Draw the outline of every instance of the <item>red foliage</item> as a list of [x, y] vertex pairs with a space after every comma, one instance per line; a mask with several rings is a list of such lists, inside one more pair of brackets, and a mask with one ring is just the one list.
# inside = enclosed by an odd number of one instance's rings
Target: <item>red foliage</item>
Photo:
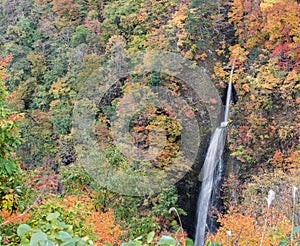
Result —
[[281, 167], [283, 165], [284, 157], [283, 153], [279, 150], [276, 150], [276, 151], [273, 157], [271, 164], [276, 167]]
[[52, 9], [59, 17], [68, 19], [69, 20], [74, 21], [79, 18], [78, 17], [77, 5], [74, 0], [54, 0], [50, 3], [53, 5]]
[[89, 29], [89, 31], [93, 33], [98, 34], [100, 33], [100, 23], [98, 19], [95, 19], [91, 17], [92, 13], [93, 12], [89, 13], [85, 20], [85, 22], [84, 26]]
[[247, 141], [248, 137], [247, 134], [249, 130], [250, 129], [246, 126], [240, 126], [239, 131], [240, 137], [243, 141]]
[[12, 55], [9, 55], [3, 58], [0, 57], [0, 80], [2, 80], [6, 78], [6, 76], [4, 74], [6, 71], [5, 67], [7, 67], [8, 63], [12, 61]]

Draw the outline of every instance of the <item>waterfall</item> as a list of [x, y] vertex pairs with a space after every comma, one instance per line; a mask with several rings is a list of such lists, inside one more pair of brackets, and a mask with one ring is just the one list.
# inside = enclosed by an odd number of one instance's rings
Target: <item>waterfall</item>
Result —
[[217, 127], [211, 137], [209, 146], [203, 166], [201, 171], [200, 178], [202, 182], [197, 204], [197, 219], [195, 239], [195, 246], [203, 246], [205, 242], [205, 235], [207, 222], [208, 210], [209, 209], [212, 196], [212, 192], [214, 184], [220, 183], [222, 176], [224, 166], [222, 158], [225, 144], [226, 132], [226, 127], [228, 123], [229, 115], [229, 109], [232, 91], [232, 79], [234, 68], [234, 64], [233, 64], [230, 75], [230, 79], [227, 92], [226, 102], [225, 109], [224, 120], [219, 127]]
[[[217, 179], [220, 177], [215, 177], [214, 172], [215, 174], [215, 169], [220, 169], [223, 165], [222, 158], [225, 142], [225, 135], [226, 137], [225, 130], [227, 128], [221, 127], [217, 127], [212, 136], [204, 164], [202, 170], [202, 181], [201, 190], [198, 198], [197, 209], [197, 225], [195, 239], [195, 246], [200, 246], [204, 245], [205, 239], [206, 224], [207, 218], [207, 214], [211, 198], [212, 190], [215, 178]], [[222, 175], [222, 172], [218, 172], [217, 171], [218, 175]]]

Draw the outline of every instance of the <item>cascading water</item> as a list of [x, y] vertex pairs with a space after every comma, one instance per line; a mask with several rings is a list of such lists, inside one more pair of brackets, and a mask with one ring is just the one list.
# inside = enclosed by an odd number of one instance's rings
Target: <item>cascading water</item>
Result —
[[207, 216], [214, 181], [214, 172], [215, 168], [219, 168], [223, 165], [222, 160], [222, 156], [225, 143], [225, 127], [218, 127], [212, 136], [206, 157], [202, 170], [202, 182], [201, 189], [198, 200], [197, 209], [197, 225], [195, 239], [195, 246], [202, 246], [205, 241], [205, 236]]
[[212, 195], [212, 191], [214, 184], [219, 182], [222, 178], [222, 175], [224, 166], [222, 158], [225, 144], [226, 132], [226, 127], [228, 123], [229, 111], [229, 107], [231, 98], [232, 86], [232, 77], [234, 69], [234, 64], [231, 70], [229, 86], [228, 87], [226, 100], [225, 113], [224, 120], [219, 127], [216, 128], [211, 138], [205, 161], [202, 168], [200, 176], [200, 180], [202, 181], [200, 193], [198, 198], [197, 207], [197, 222], [195, 238], [195, 246], [203, 246], [205, 242], [205, 236], [207, 220], [207, 215]]

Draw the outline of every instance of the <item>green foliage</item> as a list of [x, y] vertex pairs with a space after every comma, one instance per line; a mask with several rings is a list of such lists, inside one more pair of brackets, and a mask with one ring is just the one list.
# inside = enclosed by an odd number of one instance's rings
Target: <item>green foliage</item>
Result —
[[173, 238], [169, 236], [162, 236], [159, 241], [158, 244], [159, 245], [167, 245], [174, 246], [178, 245], [177, 241]]
[[83, 192], [87, 187], [91, 185], [93, 180], [92, 179], [88, 173], [80, 165], [76, 164], [66, 167], [61, 167], [60, 172], [61, 181], [63, 185], [63, 192], [66, 194], [79, 194]]
[[38, 31], [34, 25], [34, 23], [29, 20], [29, 19], [25, 17], [21, 17], [17, 23], [16, 22], [16, 26], [10, 25], [7, 28], [6, 34], [17, 43], [24, 45], [27, 49], [30, 48], [33, 43], [34, 42], [40, 38], [39, 32]]
[[56, 150], [53, 141], [53, 131], [49, 113], [39, 110], [34, 110], [27, 114], [24, 119], [20, 125], [20, 130], [23, 140], [18, 150], [18, 155], [22, 162], [25, 167], [31, 167], [29, 168], [38, 167], [52, 163], [49, 161], [54, 159]]
[[[124, 47], [124, 53], [152, 49], [175, 51], [192, 60], [194, 65], [201, 63], [211, 72], [214, 61], [237, 58], [235, 84], [240, 96], [239, 105], [232, 110], [233, 125], [230, 130], [229, 147], [233, 156], [241, 162], [241, 176], [251, 175], [249, 169], [255, 173], [259, 170], [268, 171], [269, 166], [289, 169], [297, 165], [298, 123], [297, 107], [299, 103], [299, 39], [298, 2], [232, 0], [229, 7], [223, 0], [217, 3], [200, 0], [183, 1], [155, 0], [102, 1], [82, 0], [30, 0], [26, 1], [0, 1], [0, 36], [1, 56], [12, 52], [14, 59], [8, 70], [9, 78], [4, 79], [9, 91], [15, 92], [12, 98], [17, 109], [26, 114], [20, 128], [23, 140], [20, 144], [13, 112], [4, 107], [6, 94], [4, 85], [0, 85], [0, 121], [2, 125], [0, 137], [0, 209], [12, 210], [17, 207], [21, 196], [20, 168], [14, 156], [15, 147], [19, 144], [17, 155], [26, 169], [40, 166], [55, 167], [60, 174], [64, 195], [79, 194], [89, 191], [96, 197], [95, 208], [104, 211], [108, 208], [113, 208], [118, 222], [127, 229], [131, 240], [141, 234], [149, 236], [131, 241], [135, 245], [141, 243], [153, 243], [152, 232], [175, 228], [173, 214], [167, 213], [171, 207], [176, 207], [180, 214], [185, 213], [177, 207], [177, 193], [174, 187], [165, 190], [160, 194], [147, 196], [140, 198], [123, 196], [94, 185], [90, 175], [78, 165], [64, 166], [77, 161], [73, 148], [71, 129], [72, 113], [77, 94], [93, 71], [98, 68], [107, 57], [112, 44], [119, 41]], [[157, 73], [128, 77], [122, 87], [112, 88], [112, 93], [102, 101], [96, 110], [102, 113], [97, 120], [94, 129], [99, 145], [106, 148], [106, 157], [112, 167], [118, 171], [133, 174], [146, 174], [149, 167], [156, 166], [161, 169], [170, 166], [180, 147], [180, 127], [168, 113], [160, 109], [146, 108], [142, 114], [133, 116], [131, 132], [136, 144], [148, 149], [149, 131], [160, 128], [167, 133], [168, 144], [157, 160], [132, 163], [113, 145], [109, 131], [119, 102], [124, 94], [132, 91], [131, 82], [154, 86], [164, 86], [178, 95], [183, 95], [183, 86], [181, 82]], [[42, 211], [33, 210], [36, 217], [20, 228], [19, 233], [26, 237], [28, 241], [40, 238], [61, 243], [65, 237], [73, 237], [72, 232], [58, 233], [68, 228], [55, 229], [52, 233], [52, 220], [46, 215], [57, 211], [61, 214], [56, 220], [73, 226], [73, 233], [82, 236], [88, 229], [74, 222], [80, 217], [79, 209], [86, 212], [78, 203], [76, 209], [66, 212], [58, 204], [61, 200], [56, 197], [43, 202]], [[216, 74], [216, 82], [223, 86], [227, 80], [226, 64], [222, 66], [223, 77]], [[163, 237], [160, 244], [174, 245], [175, 241], [168, 237]], [[179, 170], [188, 170], [183, 159]], [[30, 200], [33, 195], [28, 193], [25, 198]], [[225, 56], [216, 58], [215, 48], [217, 53]], [[38, 176], [31, 179], [39, 183]], [[266, 188], [254, 190], [258, 193]], [[237, 37], [233, 36], [234, 27]], [[140, 165], [143, 169], [137, 170]]]
[[155, 72], [157, 73], [153, 73], [150, 77], [150, 85], [153, 86], [161, 86], [162, 80], [162, 78], [161, 78], [159, 73]]
[[136, 18], [138, 9], [139, 11], [141, 0], [137, 1], [128, 1], [124, 3], [117, 1], [112, 2], [106, 9], [104, 15], [105, 19], [101, 27], [104, 30], [103, 37], [106, 42], [111, 36], [119, 34], [123, 36], [128, 37], [138, 22]]
[[50, 218], [56, 214], [59, 214], [58, 219], [55, 223], [61, 224], [61, 222], [67, 223], [67, 228], [70, 229], [71, 236], [86, 237], [93, 238], [94, 236], [90, 222], [85, 219], [91, 214], [94, 209], [88, 199], [83, 196], [76, 194], [77, 196], [72, 195], [61, 197], [54, 195], [48, 195], [46, 200], [38, 208], [34, 208], [32, 212], [31, 218], [26, 222], [30, 227], [36, 229], [40, 229], [45, 232], [44, 229], [49, 230], [54, 229], [57, 233], [57, 228], [54, 226], [50, 226], [49, 214], [51, 214]]
[[51, 121], [53, 124], [54, 132], [58, 135], [65, 135], [69, 134], [71, 130], [72, 118], [71, 119], [72, 114], [72, 110], [71, 106], [66, 103], [61, 102], [57, 104], [56, 103], [55, 110], [51, 116]]
[[221, 244], [214, 242], [208, 241], [210, 242], [207, 242], [206, 246], [223, 246]]
[[40, 53], [37, 53], [31, 52], [27, 55], [27, 59], [31, 64], [31, 73], [33, 77], [39, 78], [39, 80], [40, 82], [42, 77], [46, 71], [47, 67], [46, 68], [46, 63], [44, 54]]
[[138, 237], [133, 240], [128, 241], [130, 242], [125, 242], [120, 245], [123, 246], [148, 246], [152, 245], [171, 246], [194, 246], [194, 244], [192, 240], [188, 238], [186, 238], [184, 243], [183, 244], [179, 242], [174, 238], [170, 236], [166, 235], [161, 236], [157, 242], [155, 243], [154, 239], [155, 233], [156, 232], [152, 231], [145, 236], [146, 237], [140, 236]]
[[[155, 215], [159, 216], [168, 216], [169, 214], [169, 209], [173, 207], [177, 207], [177, 199], [178, 201], [177, 192], [175, 188], [176, 187], [171, 187], [171, 188], [163, 190], [157, 197], [157, 199], [153, 206], [152, 211]], [[176, 208], [179, 214], [184, 215], [186, 215], [185, 211], [179, 208]]]
[[71, 39], [71, 42], [72, 46], [76, 47], [77, 46], [83, 43], [85, 43], [87, 42], [87, 38], [90, 32], [89, 31], [86, 27], [82, 26], [78, 26], [76, 27], [76, 31], [73, 35]]
[[22, 224], [17, 228], [17, 233], [21, 240], [20, 245], [26, 246], [27, 245], [31, 246], [46, 245], [52, 245], [73, 246], [71, 245], [77, 246], [94, 245], [92, 241], [87, 238], [81, 238], [77, 236], [73, 236], [72, 226], [65, 224], [62, 220], [59, 212], [55, 212], [47, 215], [44, 222], [40, 227], [37, 226], [35, 227], [40, 229], [34, 229], [27, 224]]
[[[134, 197], [118, 196], [117, 194], [113, 194], [113, 197], [107, 193], [105, 197], [112, 197], [106, 203], [113, 207], [116, 218], [120, 223], [124, 222], [125, 227], [128, 228], [128, 234], [130, 238], [134, 238], [140, 235], [145, 235], [151, 231], [156, 230], [162, 230], [171, 227], [168, 221], [173, 221], [175, 215], [168, 212], [171, 207], [176, 207], [177, 195], [174, 187], [169, 188], [165, 190], [159, 194], [142, 198]], [[182, 209], [178, 208], [179, 214], [186, 214]]]
[[0, 57], [0, 125], [1, 123], [0, 132], [0, 209], [11, 210], [16, 210], [19, 206], [19, 199], [21, 195], [21, 170], [19, 164], [15, 158], [14, 152], [17, 146], [20, 142], [20, 136], [18, 132], [17, 125], [17, 120], [21, 117], [14, 113], [7, 107], [7, 103], [6, 98], [8, 96], [8, 92], [6, 90], [2, 81], [3, 72], [2, 68], [6, 66], [6, 59], [2, 60]]
[[192, 0], [188, 6], [187, 17], [185, 23], [184, 29], [187, 34], [183, 33], [183, 38], [180, 45], [185, 55], [189, 59], [206, 60], [207, 55], [211, 60], [214, 55], [212, 52], [207, 53], [207, 50], [211, 50], [212, 47], [224, 47], [224, 39], [228, 39], [229, 43], [232, 37], [230, 37], [232, 29], [226, 21], [226, 7], [223, 1], [217, 3], [213, 1], [208, 2], [205, 0]]

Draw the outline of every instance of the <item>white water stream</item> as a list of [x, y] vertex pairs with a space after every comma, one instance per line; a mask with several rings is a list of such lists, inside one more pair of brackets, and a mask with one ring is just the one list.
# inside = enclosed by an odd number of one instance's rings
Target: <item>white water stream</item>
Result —
[[[203, 246], [205, 241], [205, 236], [207, 216], [208, 210], [210, 203], [214, 181], [220, 178], [220, 177], [215, 176], [215, 170], [222, 168], [223, 163], [222, 158], [225, 142], [225, 127], [218, 127], [212, 135], [209, 147], [203, 167], [201, 176], [202, 181], [201, 190], [198, 198], [197, 209], [197, 225], [195, 237], [195, 246]], [[222, 172], [216, 172], [216, 175], [222, 175]]]
[[195, 246], [203, 246], [205, 242], [205, 234], [207, 226], [207, 218], [211, 200], [213, 192], [214, 184], [221, 180], [223, 172], [222, 172], [224, 164], [222, 158], [225, 144], [226, 134], [226, 127], [228, 123], [230, 104], [231, 99], [232, 95], [232, 79], [234, 68], [234, 63], [231, 70], [230, 81], [228, 86], [227, 93], [225, 109], [224, 120], [215, 130], [211, 138], [205, 161], [202, 168], [200, 176], [200, 181], [202, 181], [200, 193], [198, 198], [197, 207], [197, 219], [195, 239]]

